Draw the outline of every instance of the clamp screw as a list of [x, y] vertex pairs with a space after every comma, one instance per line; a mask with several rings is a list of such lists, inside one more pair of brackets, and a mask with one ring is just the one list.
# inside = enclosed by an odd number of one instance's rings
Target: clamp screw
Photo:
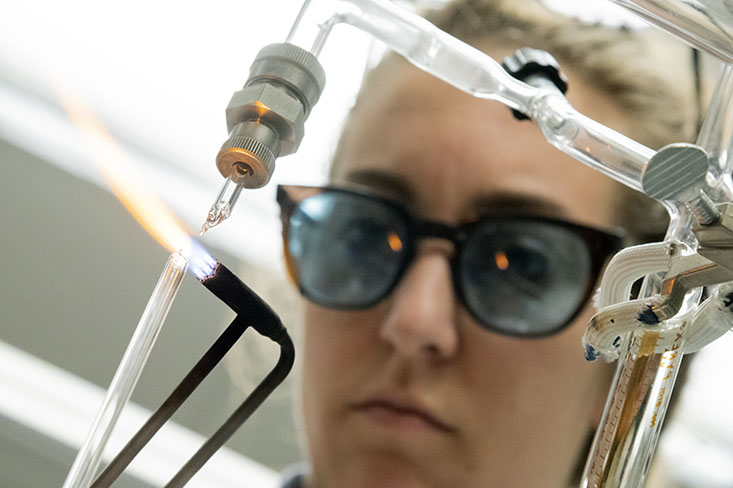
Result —
[[720, 220], [720, 214], [712, 200], [704, 191], [700, 190], [699, 195], [687, 202], [687, 206], [695, 216], [700, 225], [710, 225]]

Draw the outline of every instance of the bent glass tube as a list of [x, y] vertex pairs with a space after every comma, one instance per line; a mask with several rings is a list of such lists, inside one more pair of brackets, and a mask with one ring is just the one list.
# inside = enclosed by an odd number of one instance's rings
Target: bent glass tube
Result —
[[342, 23], [348, 24], [371, 35], [421, 69], [469, 94], [479, 98], [495, 100], [521, 112], [531, 114], [539, 124], [546, 138], [559, 149], [586, 164], [637, 190], [641, 188], [640, 178], [645, 165], [654, 152], [641, 144], [578, 113], [563, 97], [551, 95], [555, 92], [530, 86], [512, 77], [491, 57], [442, 31], [423, 18], [387, 0], [310, 0], [305, 2], [286, 40], [318, 56], [333, 27]]

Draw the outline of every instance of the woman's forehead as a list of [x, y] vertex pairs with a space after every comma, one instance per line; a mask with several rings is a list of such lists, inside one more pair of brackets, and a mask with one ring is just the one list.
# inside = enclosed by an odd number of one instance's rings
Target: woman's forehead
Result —
[[[372, 84], [364, 93], [346, 128], [335, 159], [333, 174], [335, 183], [353, 182], [369, 184], [379, 190], [389, 192], [396, 189], [394, 182], [399, 181], [403, 191], [394, 193], [408, 193], [420, 211], [430, 214], [439, 211], [445, 219], [466, 219], [485, 208], [484, 202], [511, 200], [495, 196], [523, 197], [528, 201], [542, 201], [558, 215], [563, 214], [581, 221], [610, 223], [614, 182], [551, 147], [532, 123], [517, 121], [506, 107], [496, 102], [477, 99], [415, 69], [397, 66], [369, 80]], [[363, 175], [371, 175], [366, 182]]]

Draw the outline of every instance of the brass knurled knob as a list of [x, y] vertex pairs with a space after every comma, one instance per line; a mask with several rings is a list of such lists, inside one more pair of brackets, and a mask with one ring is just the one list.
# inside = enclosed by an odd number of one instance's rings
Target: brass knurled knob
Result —
[[232, 135], [222, 146], [216, 158], [218, 170], [226, 177], [231, 177], [232, 181], [246, 188], [260, 188], [268, 183], [275, 168], [275, 156], [268, 146], [254, 138], [246, 136]]

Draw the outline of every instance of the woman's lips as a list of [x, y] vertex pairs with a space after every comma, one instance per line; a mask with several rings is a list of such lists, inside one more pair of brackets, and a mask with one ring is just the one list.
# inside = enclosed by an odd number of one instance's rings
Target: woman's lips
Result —
[[402, 399], [375, 397], [354, 405], [354, 409], [366, 415], [375, 422], [402, 430], [435, 430], [454, 433], [455, 429], [443, 420], [415, 402], [407, 401]]

